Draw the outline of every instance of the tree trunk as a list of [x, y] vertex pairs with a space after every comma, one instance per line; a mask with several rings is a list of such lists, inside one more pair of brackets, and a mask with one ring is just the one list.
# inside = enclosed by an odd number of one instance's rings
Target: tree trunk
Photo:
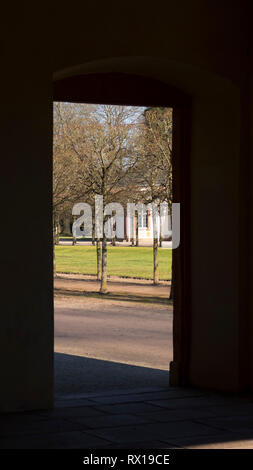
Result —
[[56, 264], [55, 249], [55, 244], [53, 247], [53, 267], [54, 277], [56, 274]]
[[57, 245], [59, 244], [59, 224], [58, 219], [55, 219], [54, 222], [54, 229], [53, 227], [54, 233], [54, 244]]
[[103, 235], [102, 248], [102, 275], [101, 280], [100, 293], [102, 294], [106, 294], [107, 292], [107, 240], [105, 234]]
[[158, 259], [158, 241], [157, 237], [154, 237], [153, 242], [153, 284], [155, 285], [159, 284], [159, 278]]
[[115, 233], [116, 223], [114, 221], [114, 217], [112, 217], [112, 221], [111, 225], [112, 227], [111, 240], [111, 244], [112, 246], [116, 246], [116, 231]]
[[54, 276], [56, 273], [56, 264], [55, 249], [55, 245], [58, 244], [59, 240], [59, 238], [57, 232], [57, 217], [53, 216], [53, 270]]
[[162, 245], [163, 238], [162, 235], [162, 216], [161, 211], [160, 209], [159, 222], [159, 246], [161, 249]]
[[116, 246], [116, 220], [115, 215], [116, 217], [115, 211], [113, 211], [112, 220], [112, 232], [113, 232], [112, 236], [112, 240], [111, 242], [112, 246]]
[[95, 243], [95, 217], [92, 211], [92, 244], [94, 247]]
[[170, 293], [169, 300], [173, 300], [173, 277], [174, 279], [173, 270], [173, 252], [172, 255], [172, 265], [171, 278], [171, 282]]
[[159, 239], [159, 246], [161, 249], [162, 245], [163, 238], [162, 235], [162, 231], [161, 226], [162, 228], [161, 217], [161, 213], [160, 215], [160, 220], [159, 218], [160, 222], [160, 226]]
[[69, 218], [64, 218], [64, 224], [63, 231], [64, 235], [71, 235], [70, 221]]
[[[171, 274], [171, 284], [169, 300], [172, 300], [173, 302], [173, 291], [174, 279], [175, 281], [174, 277], [173, 260], [173, 248], [172, 251], [172, 257]], [[172, 208], [170, 204], [169, 208], [170, 220], [170, 225], [172, 228]]]
[[139, 245], [139, 240], [138, 225], [138, 216], [137, 214], [136, 221], [136, 231], [135, 229], [136, 237], [136, 241], [135, 246], [138, 247]]
[[157, 208], [155, 204], [152, 204], [152, 210], [153, 230], [153, 284], [155, 285], [159, 284], [159, 278], [158, 259], [158, 239], [157, 220]]
[[[73, 230], [73, 225], [72, 228], [72, 244], [73, 246], [76, 245], [76, 237]], [[73, 216], [73, 224], [74, 226], [74, 222], [76, 221], [76, 216]]]
[[96, 242], [96, 246], [97, 260], [97, 280], [101, 281], [102, 267], [101, 248], [101, 242], [99, 238], [98, 238]]

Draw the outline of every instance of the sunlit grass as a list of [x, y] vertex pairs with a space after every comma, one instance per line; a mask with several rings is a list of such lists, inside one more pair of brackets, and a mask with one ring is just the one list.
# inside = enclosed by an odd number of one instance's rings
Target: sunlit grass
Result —
[[[146, 279], [152, 279], [153, 273], [153, 252], [151, 247], [116, 247], [108, 246], [108, 275], [114, 276], [139, 278]], [[56, 262], [56, 271], [65, 273], [96, 274], [96, 246], [63, 246], [59, 245], [55, 246]], [[159, 276], [161, 280], [167, 280], [171, 279], [171, 267], [172, 253], [171, 249], [166, 249], [158, 248], [159, 268]]]

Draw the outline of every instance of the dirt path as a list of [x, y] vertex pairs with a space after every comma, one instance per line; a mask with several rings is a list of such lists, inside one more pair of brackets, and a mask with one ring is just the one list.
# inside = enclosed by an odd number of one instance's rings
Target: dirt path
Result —
[[[136, 299], [140, 298], [144, 300], [147, 299], [159, 301], [159, 299], [168, 299], [170, 290], [170, 282], [162, 280], [158, 286], [154, 286], [150, 280], [144, 280], [114, 277], [110, 277], [108, 281], [108, 288], [109, 294], [115, 294], [118, 298], [122, 297], [126, 299], [129, 298]], [[78, 274], [62, 274], [56, 274], [54, 285], [56, 294], [67, 295], [71, 293], [99, 293], [100, 284], [97, 280], [95, 276], [91, 276]]]

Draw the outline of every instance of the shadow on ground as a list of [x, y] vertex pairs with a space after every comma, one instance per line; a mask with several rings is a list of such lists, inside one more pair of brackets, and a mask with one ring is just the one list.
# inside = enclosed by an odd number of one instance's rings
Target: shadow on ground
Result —
[[[0, 417], [0, 449], [167, 449], [182, 448], [239, 449], [253, 449], [253, 405], [251, 397], [234, 397], [191, 389], [168, 387], [168, 373], [151, 369], [61, 354], [56, 354], [56, 385], [61, 395], [56, 396], [54, 409], [8, 414]], [[106, 387], [111, 384], [112, 379], [116, 388], [107, 391]], [[152, 387], [147, 386], [152, 377]], [[158, 385], [167, 384], [165, 389]], [[124, 381], [124, 389], [119, 388]], [[144, 386], [137, 388], [137, 384]], [[108, 383], [107, 377], [111, 377]]]
[[169, 298], [165, 298], [152, 296], [146, 296], [140, 295], [140, 296], [123, 293], [118, 292], [116, 293], [112, 293], [109, 291], [105, 294], [100, 294], [99, 292], [85, 291], [81, 291], [55, 288], [54, 290], [55, 296], [74, 296], [95, 298], [99, 299], [108, 300], [112, 300], [134, 302], [148, 303], [157, 304], [168, 305], [172, 306], [173, 302]]
[[108, 390], [118, 389], [145, 388], [154, 387], [165, 388], [169, 386], [169, 371], [162, 370], [102, 360], [59, 353], [55, 353], [55, 391], [56, 397], [68, 394], [77, 394], [97, 391], [102, 392]]

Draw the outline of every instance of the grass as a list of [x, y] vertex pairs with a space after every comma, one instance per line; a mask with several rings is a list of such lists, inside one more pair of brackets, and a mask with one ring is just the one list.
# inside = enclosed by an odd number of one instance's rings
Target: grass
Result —
[[[153, 254], [152, 247], [116, 247], [108, 246], [108, 275], [123, 277], [145, 279], [152, 279], [153, 273]], [[96, 275], [96, 247], [92, 246], [63, 246], [59, 245], [55, 246], [56, 268], [56, 272], [85, 274]], [[169, 249], [158, 248], [159, 268], [159, 276], [161, 280], [171, 280], [171, 267], [172, 251]]]

